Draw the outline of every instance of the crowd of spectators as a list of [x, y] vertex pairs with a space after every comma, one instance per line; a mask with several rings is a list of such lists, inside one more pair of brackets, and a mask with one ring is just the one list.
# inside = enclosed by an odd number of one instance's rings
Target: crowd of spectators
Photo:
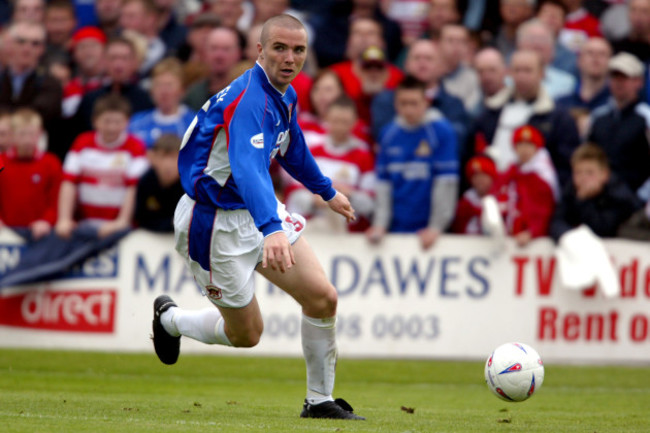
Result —
[[272, 171], [277, 193], [291, 211], [302, 213], [324, 231], [362, 231], [375, 243], [387, 233], [417, 233], [424, 248], [429, 248], [443, 232], [481, 234], [482, 198], [495, 197], [507, 231], [522, 247], [535, 237], [550, 236], [557, 239], [570, 228], [586, 223], [597, 235], [649, 239], [650, 221], [650, 0], [258, 0], [0, 0], [0, 153], [5, 170], [0, 175], [0, 226], [23, 228], [35, 240], [52, 233], [65, 238], [81, 223], [95, 225], [101, 237], [132, 227], [171, 231], [174, 206], [182, 194], [175, 162], [184, 132], [206, 100], [255, 63], [261, 24], [270, 17], [285, 12], [300, 18], [307, 27], [310, 49], [304, 69], [292, 83], [298, 94], [298, 121], [318, 164], [358, 211], [356, 224], [321, 219], [323, 204], [275, 166]]

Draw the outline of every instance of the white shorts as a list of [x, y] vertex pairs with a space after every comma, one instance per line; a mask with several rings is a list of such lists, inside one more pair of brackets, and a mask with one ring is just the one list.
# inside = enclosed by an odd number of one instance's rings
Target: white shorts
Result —
[[[254, 293], [254, 274], [256, 266], [262, 261], [264, 237], [257, 228], [248, 210], [224, 210], [197, 203], [185, 194], [180, 200], [176, 208], [174, 217], [175, 235], [175, 248], [188, 264], [197, 282], [211, 302], [219, 306], [233, 308], [241, 308], [251, 303]], [[306, 222], [301, 215], [288, 213], [284, 205], [278, 201], [278, 215], [282, 221], [282, 227], [291, 244], [296, 242], [304, 229]]]

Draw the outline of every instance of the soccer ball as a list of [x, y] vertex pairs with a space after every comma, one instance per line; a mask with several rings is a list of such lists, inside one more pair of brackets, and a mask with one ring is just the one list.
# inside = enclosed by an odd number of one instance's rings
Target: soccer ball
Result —
[[512, 402], [519, 402], [528, 399], [541, 387], [544, 377], [544, 366], [539, 354], [531, 347], [522, 343], [507, 343], [496, 348], [486, 361], [484, 374], [488, 388], [501, 399]]

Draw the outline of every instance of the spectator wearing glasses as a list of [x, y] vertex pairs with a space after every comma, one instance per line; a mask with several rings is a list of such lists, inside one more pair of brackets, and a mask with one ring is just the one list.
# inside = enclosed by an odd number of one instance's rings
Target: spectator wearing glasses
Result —
[[62, 89], [59, 82], [45, 71], [39, 67], [39, 61], [44, 52], [46, 34], [43, 25], [26, 21], [13, 23], [9, 28], [6, 40], [8, 47], [7, 66], [0, 74], [0, 107], [15, 109], [25, 107], [35, 109], [42, 117], [47, 131], [51, 134], [54, 122], [61, 118]]

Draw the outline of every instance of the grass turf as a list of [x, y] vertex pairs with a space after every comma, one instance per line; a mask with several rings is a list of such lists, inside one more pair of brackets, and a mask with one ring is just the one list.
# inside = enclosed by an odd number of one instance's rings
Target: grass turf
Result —
[[[368, 420], [364, 422], [305, 420], [298, 417], [304, 394], [304, 365], [301, 359], [208, 356], [183, 355], [174, 367], [163, 366], [153, 354], [122, 354], [0, 349], [0, 432], [109, 432], [113, 433], [222, 431], [227, 432], [528, 432], [650, 432], [650, 367], [608, 367], [547, 365], [544, 385], [531, 400], [521, 403], [505, 403], [490, 394], [483, 381], [483, 364], [475, 362], [340, 360], [337, 372], [336, 396], [344, 396]], [[415, 409], [410, 414], [401, 407]]]

